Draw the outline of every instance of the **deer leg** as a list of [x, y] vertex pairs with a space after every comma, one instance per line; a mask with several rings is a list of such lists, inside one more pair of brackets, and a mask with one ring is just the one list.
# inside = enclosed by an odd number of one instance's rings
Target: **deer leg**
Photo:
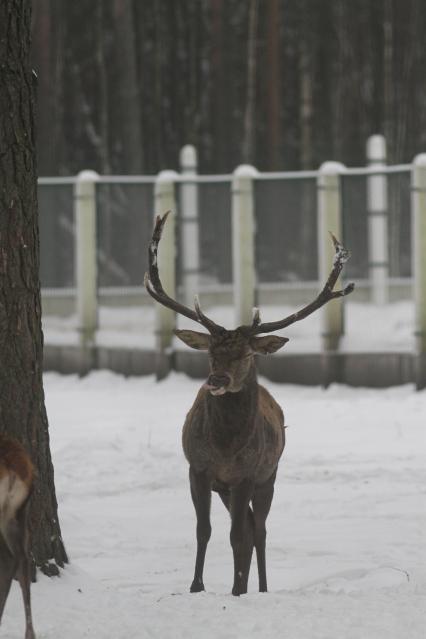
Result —
[[230, 539], [234, 557], [234, 580], [232, 594], [238, 596], [247, 592], [247, 587], [254, 542], [253, 539], [253, 518], [249, 504], [253, 490], [253, 484], [251, 480], [245, 480], [231, 489], [230, 509], [231, 517], [231, 528]]
[[4, 539], [0, 531], [0, 623], [2, 618], [2, 617], [12, 581], [16, 571], [16, 561]]
[[221, 500], [225, 506], [228, 511], [230, 511], [230, 493], [227, 491], [218, 491], [219, 496]]
[[24, 605], [26, 625], [25, 639], [35, 639], [35, 635], [32, 620], [30, 591], [31, 583], [31, 576], [30, 563], [28, 558], [26, 532], [27, 509], [25, 505], [18, 514], [16, 519], [12, 519], [8, 524], [5, 531], [5, 537], [12, 554], [15, 558], [15, 575], [19, 582], [21, 588]]
[[265, 555], [266, 533], [266, 528], [265, 523], [270, 510], [271, 505], [274, 492], [274, 487], [276, 471], [269, 480], [264, 484], [255, 488], [252, 501], [253, 506], [254, 524], [254, 541], [256, 552], [258, 568], [259, 584], [259, 592], [267, 592], [266, 561]]
[[195, 509], [197, 518], [196, 537], [197, 535], [197, 549], [194, 578], [190, 588], [190, 593], [199, 592], [205, 590], [203, 579], [203, 571], [207, 546], [211, 533], [210, 515], [211, 497], [211, 484], [205, 472], [197, 473], [191, 468], [189, 469], [191, 494]]
[[[245, 573], [249, 574], [250, 567], [252, 555], [254, 541], [254, 519], [252, 510], [249, 505], [247, 513], [247, 528], [246, 532], [247, 536], [246, 543], [247, 543], [246, 564]], [[219, 491], [219, 495], [221, 499], [228, 511], [230, 511], [230, 505], [231, 501], [229, 492], [224, 492]]]

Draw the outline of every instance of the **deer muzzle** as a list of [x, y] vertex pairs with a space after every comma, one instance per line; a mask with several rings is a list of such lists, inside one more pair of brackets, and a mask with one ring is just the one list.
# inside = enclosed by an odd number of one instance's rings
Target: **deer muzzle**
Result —
[[211, 374], [208, 378], [203, 387], [208, 390], [212, 395], [216, 396], [225, 394], [231, 382], [231, 377], [225, 373], [219, 374]]

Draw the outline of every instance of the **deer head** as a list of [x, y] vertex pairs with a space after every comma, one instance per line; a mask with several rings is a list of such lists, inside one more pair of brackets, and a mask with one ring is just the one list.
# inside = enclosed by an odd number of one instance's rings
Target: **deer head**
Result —
[[227, 392], [239, 392], [242, 388], [247, 377], [253, 365], [253, 357], [257, 354], [268, 354], [277, 351], [289, 340], [285, 337], [273, 336], [256, 337], [244, 329], [248, 327], [239, 327], [234, 330], [223, 329], [223, 332], [217, 332], [210, 335], [190, 330], [176, 330], [175, 333], [179, 339], [192, 348], [209, 352], [210, 375], [205, 385], [212, 395], [222, 395]]
[[330, 300], [345, 296], [353, 291], [355, 285], [351, 283], [338, 292], [333, 290], [340, 273], [350, 254], [331, 233], [331, 236], [336, 252], [331, 273], [325, 285], [315, 300], [297, 312], [283, 319], [273, 322], [261, 323], [259, 309], [253, 309], [253, 320], [251, 325], [243, 325], [229, 331], [209, 318], [202, 312], [197, 295], [194, 300], [194, 310], [169, 297], [162, 287], [158, 271], [157, 251], [164, 225], [170, 212], [166, 212], [163, 217], [157, 216], [153, 233], [148, 252], [149, 269], [145, 276], [144, 283], [149, 294], [161, 304], [202, 325], [209, 333], [203, 333], [191, 330], [175, 330], [175, 335], [190, 347], [198, 350], [207, 351], [210, 365], [210, 374], [205, 386], [212, 395], [222, 395], [228, 392], [236, 393], [241, 390], [248, 375], [253, 368], [253, 359], [256, 354], [268, 355], [275, 352], [284, 346], [288, 338], [272, 335], [258, 336], [263, 333], [269, 333], [286, 327], [305, 318]]

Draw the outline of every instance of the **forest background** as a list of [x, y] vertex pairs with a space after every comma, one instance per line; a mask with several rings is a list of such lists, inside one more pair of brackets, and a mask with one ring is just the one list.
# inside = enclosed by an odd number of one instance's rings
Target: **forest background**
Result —
[[417, 153], [426, 148], [426, 46], [426, 2], [420, 0], [81, 0], [33, 0], [33, 56], [38, 75], [38, 169], [40, 175], [68, 175], [88, 167], [104, 174], [152, 174], [166, 168], [177, 169], [179, 149], [187, 142], [198, 149], [200, 172], [229, 172], [242, 162], [253, 163], [259, 170], [292, 170], [317, 168], [324, 160], [336, 159], [352, 166], [365, 164], [365, 139], [374, 132], [386, 135], [389, 163], [410, 162]]

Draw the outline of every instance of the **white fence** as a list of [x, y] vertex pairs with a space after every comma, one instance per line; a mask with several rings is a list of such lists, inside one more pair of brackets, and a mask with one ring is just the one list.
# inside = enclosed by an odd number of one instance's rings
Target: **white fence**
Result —
[[[361, 179], [365, 197], [366, 256], [366, 285], [371, 303], [382, 305], [389, 299], [391, 242], [388, 235], [392, 229], [391, 200], [399, 202], [399, 181], [390, 186], [392, 176], [404, 179], [405, 188], [411, 180], [411, 206], [410, 216], [411, 239], [404, 261], [411, 260], [416, 304], [416, 345], [419, 365], [418, 380], [426, 377], [426, 155], [417, 156], [412, 165], [386, 166], [385, 142], [381, 136], [372, 136], [367, 143], [367, 167], [349, 168], [334, 162], [327, 162], [317, 171], [260, 173], [254, 167], [240, 166], [230, 175], [197, 175], [196, 151], [192, 146], [184, 147], [181, 154], [181, 173], [163, 171], [157, 176], [100, 176], [91, 171], [84, 171], [75, 177], [38, 179], [40, 189], [67, 188], [66, 213], [61, 218], [63, 228], [73, 228], [74, 247], [67, 248], [73, 255], [70, 260], [68, 288], [74, 296], [82, 347], [92, 345], [97, 328], [97, 308], [99, 295], [105, 294], [105, 287], [99, 286], [99, 269], [103, 268], [103, 242], [105, 246], [121, 241], [126, 259], [134, 259], [141, 273], [134, 287], [140, 294], [143, 277], [147, 236], [126, 228], [99, 233], [99, 216], [113, 216], [113, 191], [115, 187], [144, 189], [145, 210], [149, 210], [148, 229], [152, 224], [152, 215], [171, 209], [179, 212], [179, 252], [176, 256], [176, 231], [170, 217], [162, 243], [160, 267], [164, 284], [171, 295], [179, 294], [187, 304], [192, 303], [193, 294], [202, 288], [200, 278], [202, 255], [200, 248], [200, 197], [202, 188], [204, 201], [214, 211], [215, 197], [209, 197], [209, 190], [219, 185], [217, 207], [225, 197], [229, 210], [225, 216], [228, 231], [223, 232], [210, 221], [210, 235], [217, 235], [215, 242], [229, 245], [235, 325], [249, 322], [255, 304], [262, 255], [268, 254], [268, 242], [259, 248], [256, 239], [266, 224], [266, 207], [269, 211], [270, 236], [275, 240], [274, 251], [278, 256], [283, 235], [276, 230], [276, 221], [281, 213], [275, 216], [265, 204], [265, 186], [271, 191], [278, 186], [300, 184], [298, 199], [309, 195], [311, 216], [304, 220], [300, 233], [316, 234], [316, 279], [322, 281], [329, 270], [332, 259], [328, 230], [332, 230], [350, 248], [347, 229], [358, 215], [356, 179]], [[338, 304], [333, 304], [323, 314], [323, 351], [337, 350], [343, 330], [343, 313]], [[156, 317], [157, 347], [162, 353], [170, 346], [175, 319], [171, 311], [159, 307]], [[57, 240], [54, 230], [43, 232], [43, 198], [41, 198], [42, 244], [53, 248]], [[355, 201], [351, 215], [345, 217], [345, 188]], [[64, 293], [66, 286], [59, 287], [51, 284], [43, 295]], [[180, 286], [177, 293], [177, 261], [179, 262]], [[137, 209], [141, 191], [137, 191], [134, 198]], [[279, 208], [291, 209], [291, 199]], [[280, 224], [286, 229], [286, 223], [281, 219]], [[400, 226], [408, 225], [408, 217]]]

